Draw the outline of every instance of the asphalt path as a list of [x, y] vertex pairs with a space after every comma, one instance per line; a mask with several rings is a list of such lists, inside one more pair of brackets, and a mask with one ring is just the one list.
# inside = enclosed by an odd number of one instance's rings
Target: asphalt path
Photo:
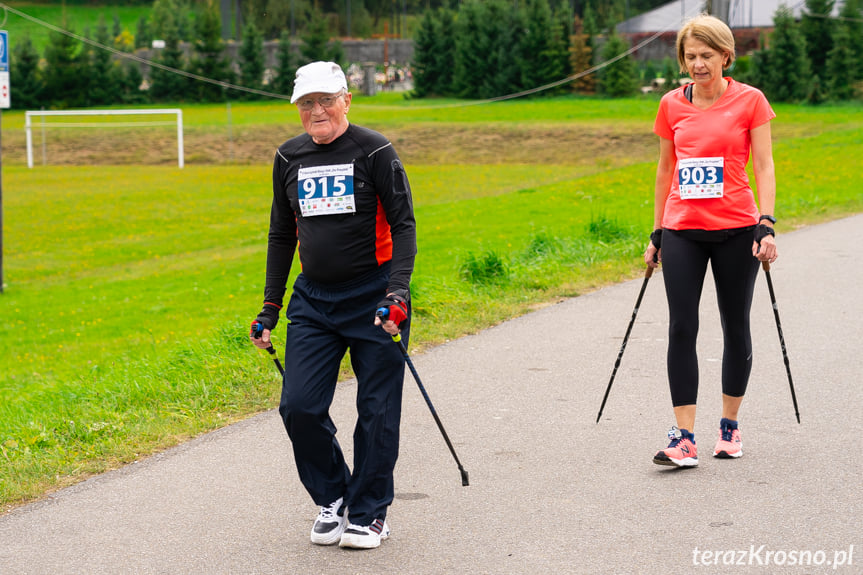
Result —
[[[745, 455], [736, 461], [711, 458], [719, 422], [721, 335], [711, 279], [705, 284], [698, 344], [702, 384], [695, 433], [701, 461], [696, 469], [676, 470], [652, 464], [652, 453], [665, 446], [673, 417], [665, 374], [667, 315], [661, 272], [651, 279], [600, 424], [594, 422], [642, 282], [641, 278], [556, 304], [412, 357], [471, 481], [463, 488], [458, 470], [411, 376], [406, 370], [401, 454], [396, 470], [396, 498], [387, 518], [393, 534], [377, 551], [355, 551], [311, 545], [308, 534], [317, 511], [300, 485], [277, 411], [267, 412], [114, 472], [107, 473], [0, 516], [0, 574], [253, 574], [408, 574], [635, 573], [639, 574], [756, 573], [863, 573], [863, 463], [859, 441], [863, 433], [862, 287], [863, 281], [863, 214], [779, 236], [780, 258], [771, 269], [802, 421], [797, 424], [764, 273], [759, 274], [753, 308], [754, 368], [740, 418]], [[339, 385], [332, 411], [349, 458], [354, 417], [355, 382]]]

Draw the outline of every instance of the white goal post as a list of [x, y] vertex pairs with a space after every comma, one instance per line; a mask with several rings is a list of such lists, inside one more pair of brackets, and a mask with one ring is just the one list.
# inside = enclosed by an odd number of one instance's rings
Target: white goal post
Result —
[[[184, 155], [182, 109], [140, 109], [136, 110], [124, 109], [112, 110], [32, 111], [26, 111], [25, 119], [27, 163], [29, 168], [33, 168], [32, 124], [31, 118], [35, 116], [39, 117], [52, 116], [118, 116], [141, 115], [176, 115], [177, 136], [178, 144], [178, 162], [179, 168], [184, 168]], [[76, 127], [80, 128], [95, 127], [159, 126], [164, 125], [174, 125], [175, 121], [154, 121], [149, 122], [114, 123], [104, 122], [52, 122], [44, 125], [48, 127]]]

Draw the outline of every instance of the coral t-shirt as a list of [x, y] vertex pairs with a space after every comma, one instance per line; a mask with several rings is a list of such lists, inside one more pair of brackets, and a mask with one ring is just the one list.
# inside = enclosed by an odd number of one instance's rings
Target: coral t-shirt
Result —
[[726, 77], [729, 83], [722, 96], [707, 110], [699, 109], [685, 98], [683, 87], [669, 92], [661, 100], [653, 131], [661, 137], [673, 141], [677, 160], [675, 172], [662, 219], [662, 227], [675, 230], [696, 229], [711, 230], [732, 229], [758, 224], [758, 210], [745, 168], [750, 158], [751, 142], [750, 131], [770, 121], [776, 116], [762, 92], [755, 88]]

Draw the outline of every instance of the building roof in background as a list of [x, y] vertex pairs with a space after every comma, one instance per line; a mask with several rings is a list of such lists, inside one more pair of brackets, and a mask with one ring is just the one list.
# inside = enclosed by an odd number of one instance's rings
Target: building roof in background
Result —
[[[620, 23], [616, 28], [619, 33], [648, 33], [664, 31], [678, 31], [682, 23], [702, 12], [705, 4], [704, 0], [675, 0], [655, 9]], [[732, 28], [761, 28], [773, 26], [773, 16], [781, 4], [787, 5], [798, 19], [805, 7], [805, 0], [730, 0], [728, 24]], [[844, 0], [837, 0], [833, 9], [833, 15], [837, 16]]]

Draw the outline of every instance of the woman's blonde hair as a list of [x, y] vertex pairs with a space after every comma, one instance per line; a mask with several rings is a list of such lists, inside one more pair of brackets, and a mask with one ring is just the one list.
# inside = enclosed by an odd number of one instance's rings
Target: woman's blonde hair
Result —
[[684, 43], [687, 38], [697, 39], [703, 42], [713, 49], [726, 55], [727, 59], [722, 66], [724, 70], [730, 68], [735, 59], [735, 41], [731, 30], [722, 20], [707, 14], [702, 14], [687, 21], [678, 33], [676, 44], [679, 67], [682, 74], [686, 72], [684, 49]]

